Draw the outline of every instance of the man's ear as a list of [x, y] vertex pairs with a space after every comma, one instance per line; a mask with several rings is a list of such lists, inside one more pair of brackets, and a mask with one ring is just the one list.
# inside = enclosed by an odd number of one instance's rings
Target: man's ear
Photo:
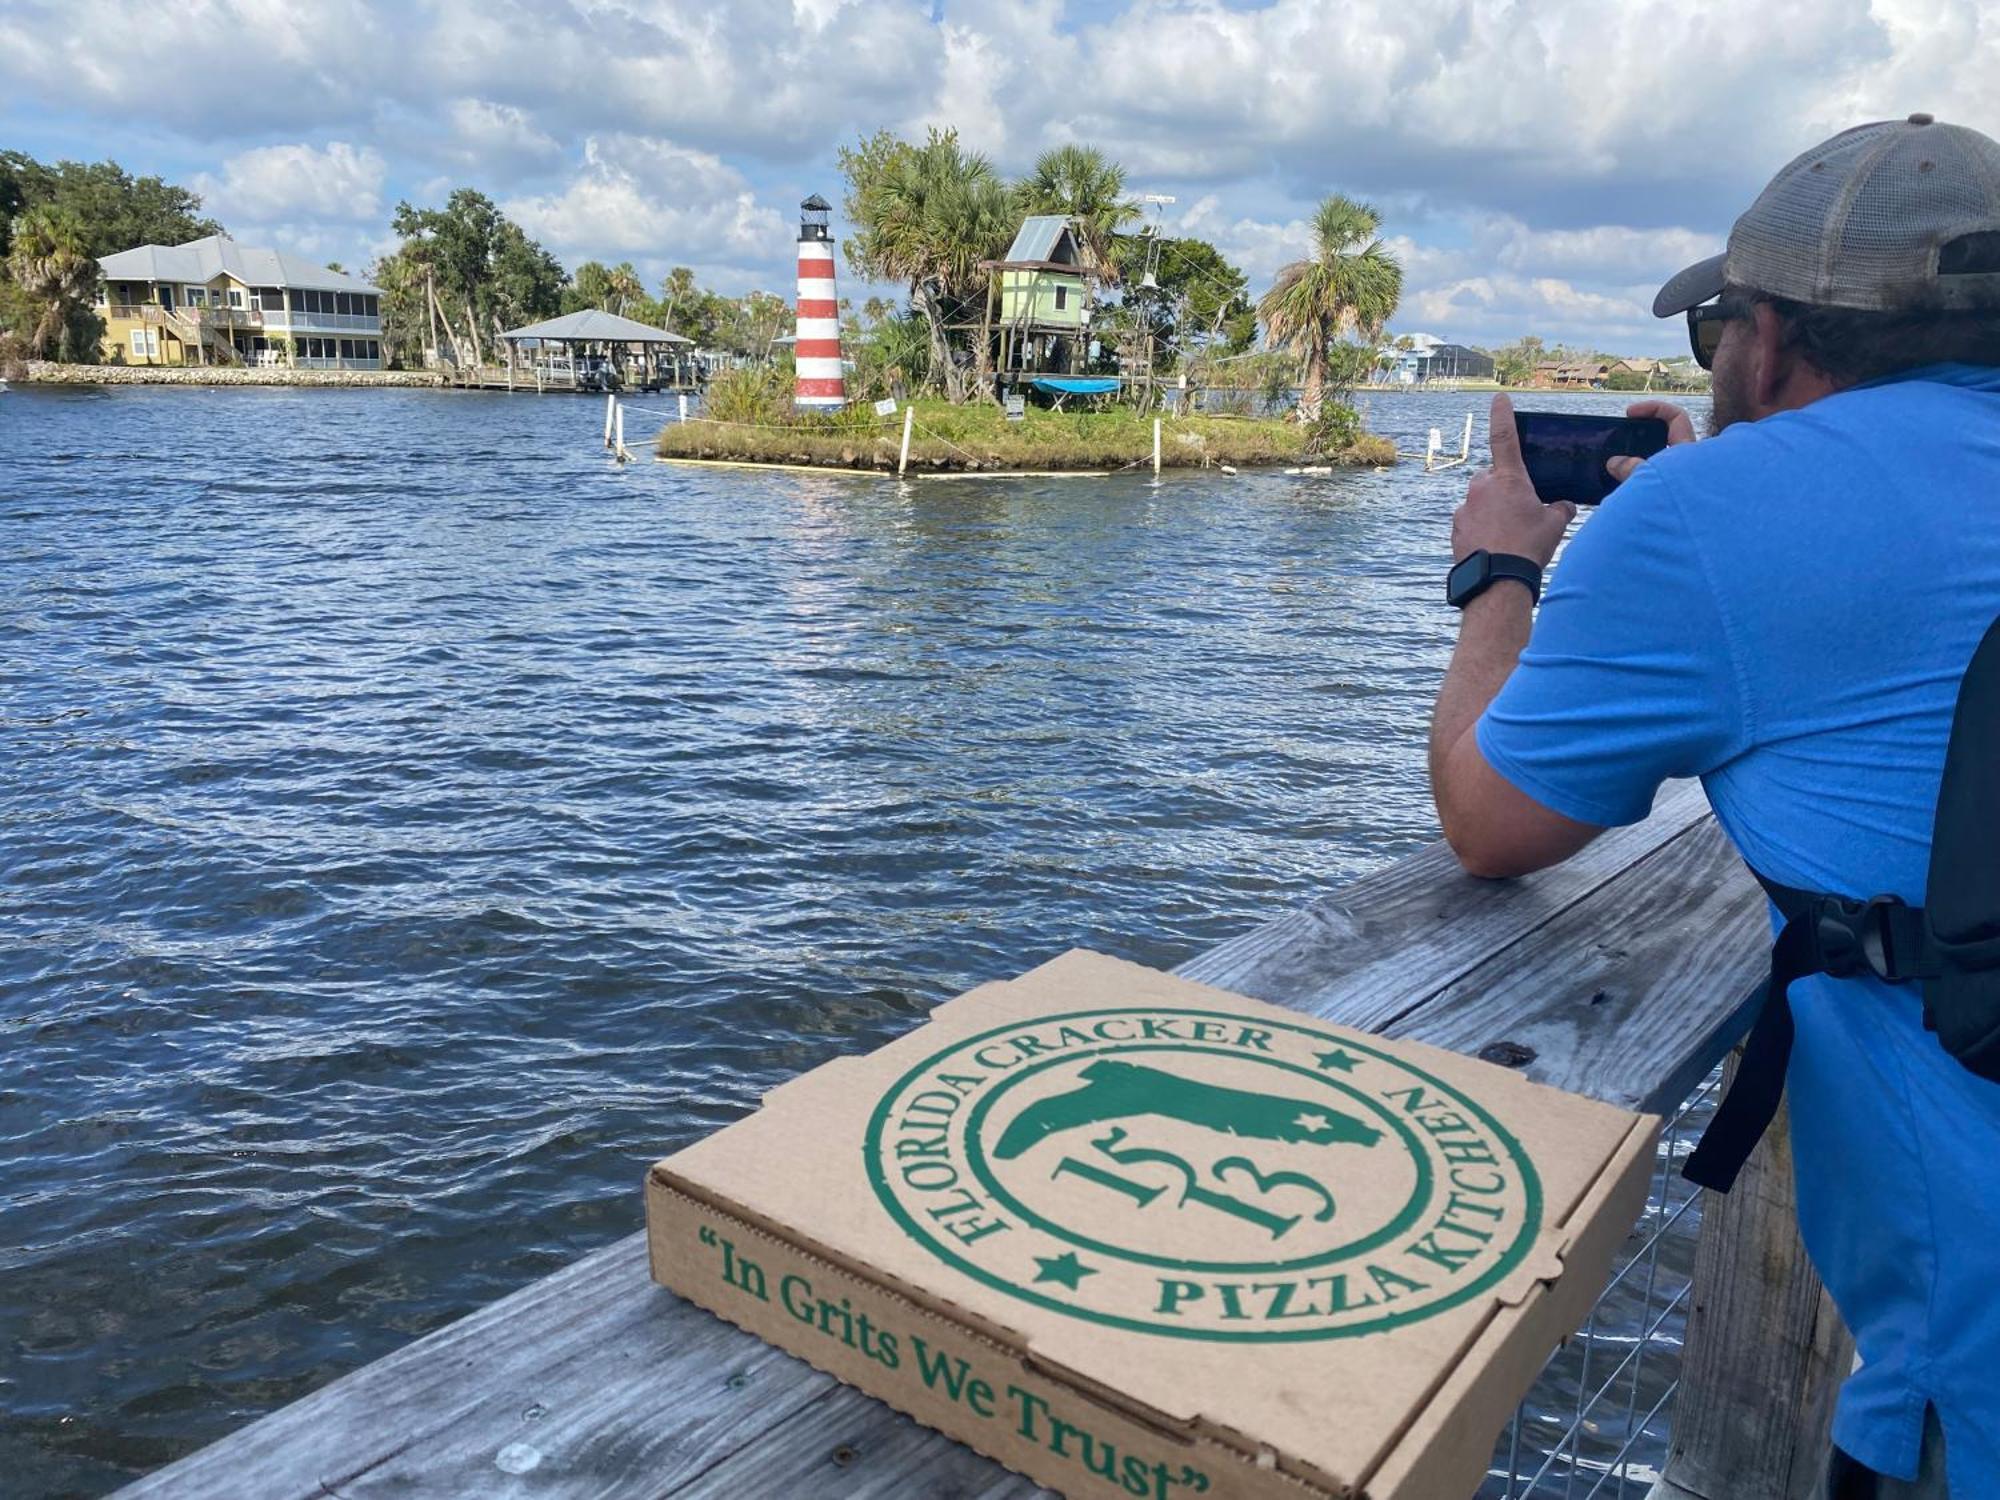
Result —
[[1793, 372], [1794, 357], [1784, 341], [1782, 322], [1775, 308], [1768, 302], [1753, 303], [1748, 331], [1751, 342], [1749, 366], [1751, 378], [1750, 391], [1754, 410], [1760, 416], [1779, 409]]

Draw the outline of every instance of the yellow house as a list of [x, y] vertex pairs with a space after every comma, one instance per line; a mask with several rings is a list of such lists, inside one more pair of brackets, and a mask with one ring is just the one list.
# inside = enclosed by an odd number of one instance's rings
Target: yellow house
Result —
[[280, 251], [239, 245], [225, 235], [214, 235], [173, 247], [146, 245], [102, 258], [98, 311], [107, 324], [101, 358], [110, 363], [166, 365], [226, 365], [365, 370], [382, 368], [380, 291], [359, 279]]

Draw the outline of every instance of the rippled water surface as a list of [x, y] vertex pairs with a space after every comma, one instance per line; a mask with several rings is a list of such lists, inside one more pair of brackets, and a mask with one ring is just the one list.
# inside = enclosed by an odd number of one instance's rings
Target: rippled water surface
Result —
[[[892, 1035], [947, 995], [1083, 943], [1164, 967], [1433, 836], [1421, 742], [1454, 620], [1438, 600], [1457, 477], [1368, 473], [919, 483], [608, 464], [595, 401], [414, 391], [14, 390], [0, 401], [0, 1472], [24, 1494], [101, 1493], [638, 1226], [644, 1163], [745, 1110], [773, 1080]], [[1411, 449], [1485, 397], [1377, 396], [1370, 421]]]

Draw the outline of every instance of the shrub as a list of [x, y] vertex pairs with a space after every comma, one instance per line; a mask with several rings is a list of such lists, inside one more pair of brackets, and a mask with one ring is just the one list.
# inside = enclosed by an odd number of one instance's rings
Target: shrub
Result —
[[1353, 447], [1363, 434], [1363, 428], [1358, 412], [1344, 401], [1330, 399], [1323, 402], [1319, 415], [1306, 426], [1306, 450], [1315, 456], [1342, 453]]
[[787, 421], [793, 413], [793, 382], [773, 365], [747, 365], [725, 371], [710, 380], [704, 391], [701, 415], [712, 421], [756, 425]]

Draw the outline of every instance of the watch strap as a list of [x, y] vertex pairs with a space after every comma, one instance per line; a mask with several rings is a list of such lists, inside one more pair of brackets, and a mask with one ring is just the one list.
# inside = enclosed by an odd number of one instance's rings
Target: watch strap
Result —
[[1530, 559], [1519, 555], [1497, 553], [1489, 555], [1489, 571], [1486, 587], [1490, 587], [1494, 581], [1511, 578], [1527, 584], [1534, 603], [1540, 603], [1543, 569]]
[[[1447, 581], [1447, 601], [1461, 610], [1500, 579], [1512, 579], [1527, 585], [1534, 603], [1540, 602], [1542, 568], [1532, 560], [1516, 554], [1491, 553], [1479, 548], [1455, 565]], [[1474, 575], [1460, 587], [1459, 578], [1470, 565]]]

